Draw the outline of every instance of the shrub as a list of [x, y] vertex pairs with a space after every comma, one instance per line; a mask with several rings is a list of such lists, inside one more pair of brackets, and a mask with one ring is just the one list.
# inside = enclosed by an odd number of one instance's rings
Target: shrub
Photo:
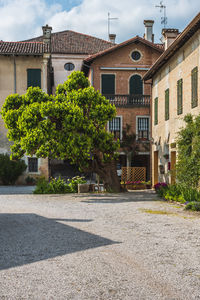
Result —
[[200, 211], [200, 202], [194, 201], [189, 202], [186, 206], [185, 209], [195, 211]]
[[155, 183], [154, 188], [157, 194], [161, 197], [163, 197], [165, 194], [167, 190], [168, 186], [167, 184], [163, 182], [160, 182], [156, 184]]
[[33, 193], [36, 194], [45, 194], [49, 192], [47, 192], [48, 190], [48, 182], [44, 177], [40, 177], [37, 179], [36, 186], [36, 187]]
[[186, 203], [187, 202], [194, 202], [192, 201], [199, 202], [200, 200], [200, 192], [197, 190], [193, 188], [185, 188], [187, 187], [183, 188], [182, 193], [183, 197]]
[[183, 203], [185, 202], [184, 198], [182, 194], [182, 186], [176, 184], [174, 185], [169, 185], [165, 193], [164, 197], [166, 200], [175, 201]]
[[0, 179], [4, 185], [8, 185], [15, 184], [15, 183], [20, 175], [22, 175], [24, 171], [25, 171], [27, 167], [24, 161], [23, 160], [19, 160], [15, 161], [10, 160], [10, 158], [8, 154], [0, 154]]
[[36, 188], [34, 192], [34, 194], [58, 194], [73, 193], [77, 193], [78, 191], [78, 184], [85, 183], [84, 177], [77, 176], [67, 181], [69, 182], [67, 184], [64, 180], [59, 177], [58, 179], [52, 178], [49, 183], [44, 177], [40, 177], [37, 181]]
[[48, 192], [54, 194], [58, 194], [62, 193], [60, 194], [68, 193], [72, 192], [72, 190], [70, 186], [62, 179], [59, 177], [58, 179], [54, 179], [54, 177], [48, 184]]
[[47, 181], [44, 177], [40, 177], [37, 181], [36, 188], [34, 192], [34, 194], [60, 194], [69, 193], [73, 192], [70, 186], [62, 179], [60, 177], [57, 179], [52, 178], [50, 182]]
[[84, 177], [76, 176], [77, 177], [73, 177], [73, 178], [68, 180], [68, 184], [72, 191], [72, 192], [77, 193], [78, 191], [78, 184], [81, 184], [86, 183], [86, 179], [85, 181]]

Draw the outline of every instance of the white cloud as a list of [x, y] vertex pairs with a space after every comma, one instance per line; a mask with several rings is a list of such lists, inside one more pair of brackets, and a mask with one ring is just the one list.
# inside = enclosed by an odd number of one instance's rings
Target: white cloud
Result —
[[34, 36], [36, 32], [41, 32], [41, 26], [44, 25], [44, 19], [50, 18], [54, 13], [58, 13], [61, 9], [61, 5], [55, 5], [47, 6], [44, 0], [10, 0], [4, 1], [0, 0], [0, 39], [7, 41], [12, 40], [14, 41], [22, 39], [30, 38]]
[[[161, 34], [161, 27], [160, 20], [162, 15], [159, 10], [155, 5], [159, 4], [160, 0], [109, 0], [83, 0], [81, 4], [77, 4], [77, 0], [70, 1], [74, 3], [75, 7], [68, 11], [63, 10], [60, 5], [50, 5], [46, 0], [0, 0], [0, 39], [7, 40], [20, 40], [29, 38], [41, 34], [41, 26], [47, 23], [52, 26], [54, 32], [68, 29], [107, 39], [107, 15], [109, 11], [112, 17], [117, 17], [120, 19], [111, 21], [111, 33], [117, 33], [117, 42], [121, 42], [136, 35], [143, 36], [144, 30], [143, 19], [155, 19], [154, 30], [157, 42]], [[191, 0], [165, 0], [167, 11], [168, 22], [167, 27], [183, 29], [199, 11], [199, 0], [193, 0], [191, 5]]]
[[[72, 9], [68, 12], [59, 12], [53, 15], [48, 21], [53, 27], [55, 31], [69, 29], [107, 39], [107, 13], [110, 12], [112, 17], [117, 17], [120, 19], [111, 21], [111, 32], [117, 34], [117, 41], [120, 42], [137, 35], [143, 36], [144, 31], [143, 20], [146, 19], [155, 19], [154, 31], [157, 42], [161, 34], [162, 27], [160, 23], [163, 15], [155, 5], [159, 4], [159, 0], [114, 0], [106, 1], [108, 0], [84, 0], [81, 5]], [[167, 27], [183, 29], [198, 12], [199, 6], [199, 0], [193, 0], [191, 6], [191, 1], [187, 0], [166, 0], [168, 22]]]

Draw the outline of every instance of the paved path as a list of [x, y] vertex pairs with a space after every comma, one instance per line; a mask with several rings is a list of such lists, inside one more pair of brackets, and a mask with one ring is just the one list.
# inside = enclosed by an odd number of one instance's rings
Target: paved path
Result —
[[44, 195], [0, 195], [0, 299], [53, 299], [102, 300], [113, 299], [117, 300], [182, 299], [200, 299], [200, 214], [184, 212], [182, 208], [175, 205], [159, 201], [151, 191], [144, 192], [134, 192], [118, 195]]
[[35, 188], [35, 186], [0, 186], [0, 195], [5, 195], [16, 194], [14, 195], [23, 194], [32, 194]]

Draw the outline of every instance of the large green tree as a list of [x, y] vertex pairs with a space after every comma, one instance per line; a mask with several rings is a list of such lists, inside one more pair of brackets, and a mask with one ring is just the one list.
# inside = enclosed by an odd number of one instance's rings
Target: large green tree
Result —
[[58, 85], [55, 96], [44, 93], [41, 89], [30, 87], [25, 95], [14, 94], [7, 97], [2, 109], [2, 116], [8, 129], [8, 139], [14, 143], [11, 149], [13, 158], [21, 158], [24, 154], [31, 155], [35, 154], [38, 157], [43, 157], [63, 159], [69, 159], [71, 163], [79, 165], [80, 169], [83, 171], [95, 172], [101, 177], [107, 189], [117, 192], [120, 192], [120, 183], [117, 174], [115, 160], [117, 156], [117, 151], [119, 147], [119, 142], [114, 140], [113, 135], [106, 130], [106, 123], [116, 115], [116, 108], [110, 104], [108, 100], [92, 87], [87, 79], [82, 72], [77, 71], [72, 73], [64, 84]]

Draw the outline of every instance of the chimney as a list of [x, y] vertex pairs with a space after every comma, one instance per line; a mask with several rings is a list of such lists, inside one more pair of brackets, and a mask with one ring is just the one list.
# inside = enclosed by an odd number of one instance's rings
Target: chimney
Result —
[[114, 44], [115, 44], [116, 34], [109, 34], [109, 41]]
[[42, 27], [43, 33], [43, 42], [50, 45], [48, 46], [51, 46], [51, 35], [52, 27], [48, 26], [48, 23], [47, 25]]
[[179, 30], [177, 29], [168, 29], [164, 28], [163, 30], [162, 28], [162, 37], [163, 35], [162, 40], [163, 41], [165, 48], [165, 50], [170, 46], [179, 34]]
[[153, 26], [154, 22], [153, 20], [144, 20], [145, 30], [144, 38], [149, 41], [151, 42], [155, 42], [154, 41]]

